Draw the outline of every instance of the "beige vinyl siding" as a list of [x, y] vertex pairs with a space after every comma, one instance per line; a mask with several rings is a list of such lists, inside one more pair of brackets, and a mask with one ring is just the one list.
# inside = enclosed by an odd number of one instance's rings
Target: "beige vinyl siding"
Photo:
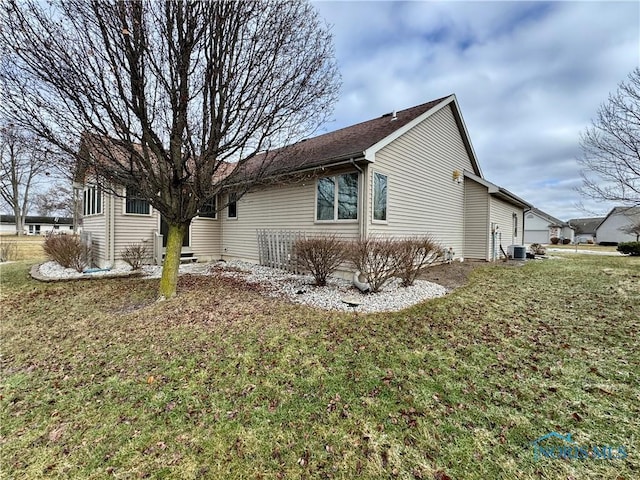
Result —
[[120, 261], [122, 251], [128, 246], [132, 244], [145, 244], [151, 256], [153, 253], [153, 247], [154, 233], [159, 230], [159, 216], [156, 210], [151, 207], [151, 215], [125, 214], [125, 198], [113, 197], [115, 209], [115, 259]]
[[464, 185], [452, 180], [453, 171], [474, 170], [451, 109], [449, 105], [427, 118], [418, 125], [376, 153], [374, 162], [368, 172], [377, 171], [388, 176], [387, 224], [372, 223], [372, 173], [368, 175], [369, 191], [367, 201], [367, 229], [370, 234], [405, 235], [430, 234], [446, 248], [453, 247], [457, 257], [464, 256]]
[[[228, 219], [226, 209], [219, 213], [219, 217], [222, 222], [222, 258], [227, 259], [239, 259], [251, 262], [259, 262], [256, 229], [295, 230], [310, 232], [334, 232], [348, 238], [357, 238], [359, 230], [359, 223], [354, 221], [330, 222], [315, 222], [316, 202], [316, 179], [311, 178], [292, 184], [273, 186], [249, 193], [238, 200], [237, 219]], [[362, 182], [360, 181], [360, 193], [362, 190]], [[358, 201], [362, 201], [361, 194]], [[327, 171], [327, 176], [332, 174]]]
[[191, 239], [190, 237], [191, 250], [198, 261], [208, 261], [221, 259], [221, 220], [218, 220], [224, 213], [226, 216], [226, 211], [218, 212], [218, 219], [203, 218], [193, 218], [191, 225]]
[[[495, 223], [499, 226], [499, 231], [501, 235], [501, 243], [506, 252], [507, 245], [518, 244], [522, 244], [522, 233], [523, 209], [510, 204], [493, 196], [490, 199], [490, 222]], [[517, 216], [517, 237], [514, 238], [513, 217], [514, 212]]]
[[465, 198], [464, 203], [465, 226], [464, 255], [465, 258], [481, 260], [489, 260], [490, 237], [489, 226], [489, 196], [487, 187], [476, 182], [466, 177], [464, 180]]
[[[96, 265], [103, 266], [106, 260], [107, 256], [106, 231], [106, 216], [104, 212], [101, 214], [83, 217], [82, 231], [91, 233], [92, 251], [93, 260]], [[106, 199], [107, 195], [103, 195], [103, 210], [105, 210]]]

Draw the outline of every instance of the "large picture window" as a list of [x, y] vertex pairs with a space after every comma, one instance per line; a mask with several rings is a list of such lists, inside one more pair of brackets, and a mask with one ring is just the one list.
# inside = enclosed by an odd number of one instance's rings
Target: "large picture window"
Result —
[[373, 220], [378, 221], [387, 221], [387, 176], [379, 173], [374, 173], [373, 180], [374, 185], [373, 192]]
[[94, 215], [102, 213], [102, 192], [100, 188], [96, 186], [87, 186], [83, 191], [83, 215], [87, 216], [90, 215]]
[[125, 213], [129, 214], [133, 214], [150, 215], [150, 205], [148, 201], [140, 196], [139, 192], [135, 188], [131, 187], [127, 187], [126, 191], [125, 208]]
[[356, 220], [358, 209], [358, 173], [349, 173], [330, 177], [326, 177], [318, 179], [317, 184], [317, 197], [316, 220], [321, 221], [350, 220]]

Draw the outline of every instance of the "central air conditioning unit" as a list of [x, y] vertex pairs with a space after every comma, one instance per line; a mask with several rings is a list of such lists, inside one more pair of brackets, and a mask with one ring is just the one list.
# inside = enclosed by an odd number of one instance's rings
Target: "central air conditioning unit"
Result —
[[507, 248], [507, 253], [509, 258], [516, 260], [526, 260], [526, 247], [521, 245], [509, 245]]

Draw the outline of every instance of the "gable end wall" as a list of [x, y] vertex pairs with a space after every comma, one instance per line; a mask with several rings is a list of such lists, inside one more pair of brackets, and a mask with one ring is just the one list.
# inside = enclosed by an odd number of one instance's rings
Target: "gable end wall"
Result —
[[[444, 248], [453, 247], [457, 257], [466, 256], [464, 250], [464, 184], [453, 181], [453, 171], [474, 170], [450, 106], [447, 106], [432, 115], [415, 127], [376, 153], [375, 161], [368, 170], [388, 175], [388, 224], [373, 223], [371, 218], [373, 189], [367, 197], [367, 229], [370, 234], [395, 235], [400, 236], [422, 234], [431, 234]], [[368, 180], [372, 186], [372, 172]]]

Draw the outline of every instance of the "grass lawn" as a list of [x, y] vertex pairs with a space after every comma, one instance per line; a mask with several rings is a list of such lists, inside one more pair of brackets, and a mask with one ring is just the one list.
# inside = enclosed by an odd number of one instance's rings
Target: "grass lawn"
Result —
[[[363, 479], [640, 479], [640, 258], [582, 256], [529, 263], [522, 267], [482, 267], [473, 272], [470, 283], [450, 295], [395, 314], [363, 315], [329, 313], [266, 298], [229, 280], [185, 276], [180, 279], [178, 298], [159, 304], [154, 302], [157, 280], [123, 279], [44, 284], [29, 280], [25, 262], [0, 266], [2, 318], [2, 386], [0, 423], [1, 471], [4, 478], [189, 478], [242, 479], [316, 478]], [[612, 447], [611, 454], [626, 458], [534, 459], [533, 440], [552, 431], [571, 435], [579, 448]], [[564, 445], [550, 439], [545, 447]]]
[[13, 260], [42, 260], [46, 258], [46, 256], [42, 248], [44, 240], [44, 236], [21, 236], [19, 237], [15, 235], [0, 235], [0, 244], [12, 243], [16, 245], [16, 256]]

